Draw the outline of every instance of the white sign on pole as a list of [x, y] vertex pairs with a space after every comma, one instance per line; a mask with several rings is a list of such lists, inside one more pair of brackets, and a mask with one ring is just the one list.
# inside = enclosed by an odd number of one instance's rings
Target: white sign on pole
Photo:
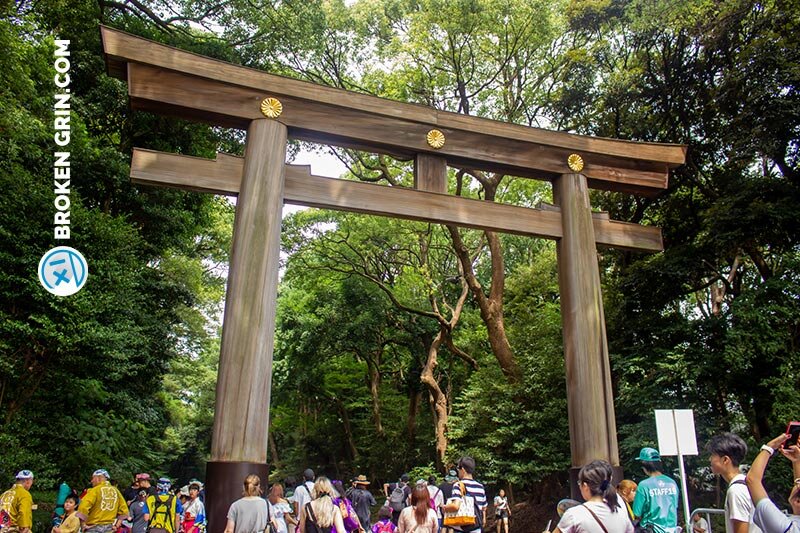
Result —
[[686, 481], [686, 476], [683, 459], [683, 455], [698, 455], [696, 435], [692, 410], [683, 409], [681, 410], [655, 410], [656, 423], [659, 446], [659, 452], [661, 456], [677, 456], [680, 470], [680, 477], [684, 508], [684, 515], [686, 523], [686, 532], [692, 531], [690, 520], [690, 511]]
[[660, 456], [691, 455], [698, 455], [698, 451], [693, 414], [693, 409], [677, 409], [675, 410], [655, 410], [656, 425], [658, 438]]

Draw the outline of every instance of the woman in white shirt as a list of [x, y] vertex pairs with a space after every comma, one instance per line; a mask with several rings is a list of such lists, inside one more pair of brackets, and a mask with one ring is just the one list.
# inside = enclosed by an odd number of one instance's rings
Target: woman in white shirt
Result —
[[425, 484], [417, 484], [413, 490], [410, 496], [411, 505], [403, 509], [400, 514], [398, 520], [398, 528], [396, 533], [437, 533], [438, 529], [438, 515], [435, 510], [431, 508], [430, 501], [430, 495]]
[[585, 503], [569, 509], [565, 512], [553, 533], [633, 533], [634, 528], [620, 502], [615, 488], [612, 482], [613, 469], [607, 461], [597, 460], [586, 465], [579, 471], [578, 480], [580, 491]]

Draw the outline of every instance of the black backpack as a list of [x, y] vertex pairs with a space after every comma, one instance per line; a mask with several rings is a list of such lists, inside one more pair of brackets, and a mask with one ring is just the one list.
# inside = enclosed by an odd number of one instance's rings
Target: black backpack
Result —
[[327, 527], [322, 527], [317, 524], [317, 520], [312, 508], [311, 501], [305, 505], [306, 516], [305, 529], [305, 533], [331, 533], [334, 528], [333, 524]]

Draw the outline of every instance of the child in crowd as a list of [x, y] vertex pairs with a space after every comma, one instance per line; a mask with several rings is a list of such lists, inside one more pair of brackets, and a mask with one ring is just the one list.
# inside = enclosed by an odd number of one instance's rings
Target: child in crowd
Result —
[[78, 497], [70, 493], [63, 502], [64, 513], [63, 518], [60, 524], [52, 529], [52, 533], [77, 533], [80, 531], [81, 525], [79, 518], [77, 516], [76, 511], [78, 504]]
[[391, 521], [392, 511], [390, 507], [386, 506], [382, 506], [379, 511], [378, 516], [378, 521], [371, 528], [372, 533], [394, 533], [397, 526]]

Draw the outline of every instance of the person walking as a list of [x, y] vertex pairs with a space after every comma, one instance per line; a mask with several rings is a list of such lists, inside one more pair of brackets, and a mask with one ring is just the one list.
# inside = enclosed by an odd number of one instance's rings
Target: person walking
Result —
[[93, 472], [91, 480], [91, 487], [80, 501], [77, 514], [83, 525], [84, 533], [108, 533], [119, 528], [122, 519], [128, 516], [129, 510], [124, 498], [118, 488], [111, 485], [108, 472], [104, 469], [98, 469]]
[[130, 533], [147, 533], [150, 514], [147, 506], [148, 490], [141, 487], [134, 500], [129, 503], [129, 514], [127, 519], [130, 524]]
[[578, 484], [581, 495], [585, 503], [573, 507], [565, 511], [553, 533], [633, 533], [634, 527], [623, 507], [612, 482], [613, 469], [607, 461], [597, 460], [582, 467], [578, 475]]
[[497, 533], [501, 533], [501, 526], [505, 533], [508, 533], [508, 521], [510, 514], [510, 510], [507, 497], [506, 497], [504, 489], [500, 489], [498, 494], [494, 499], [496, 522], [496, 529]]
[[388, 505], [392, 510], [392, 522], [397, 526], [400, 513], [406, 506], [411, 492], [411, 488], [408, 483], [410, 478], [409, 474], [403, 474], [397, 483], [384, 484], [383, 488], [384, 494], [388, 501]]
[[343, 520], [343, 524], [347, 533], [353, 533], [354, 531], [363, 530], [363, 528], [355, 511], [350, 500], [346, 497], [344, 487], [342, 481], [338, 480], [333, 480], [332, 485], [337, 495], [333, 496], [333, 501], [334, 505], [338, 506], [342, 515]]
[[296, 526], [297, 522], [293, 515], [294, 508], [284, 497], [284, 492], [283, 487], [280, 483], [276, 483], [271, 486], [268, 499], [271, 507], [271, 515], [277, 527], [277, 533], [288, 533], [289, 525]]
[[298, 529], [300, 533], [346, 533], [341, 512], [338, 506], [334, 505], [333, 501], [335, 490], [329, 480], [321, 475], [314, 484], [311, 492], [312, 500], [306, 504], [302, 510]]
[[725, 514], [726, 533], [762, 533], [753, 521], [755, 506], [746, 485], [745, 477], [740, 470], [740, 465], [747, 453], [747, 445], [739, 436], [732, 433], [725, 433], [712, 437], [707, 446], [710, 453], [710, 464], [712, 472], [721, 476], [728, 484], [724, 508]]
[[157, 494], [148, 496], [146, 501], [150, 517], [148, 525], [148, 533], [176, 533], [180, 531], [180, 525], [183, 514], [183, 506], [179, 498], [174, 494], [170, 492], [172, 483], [169, 478], [162, 477], [158, 479], [156, 486], [157, 490]]
[[241, 498], [232, 503], [227, 514], [227, 521], [224, 533], [263, 533], [267, 527], [269, 519], [268, 502], [262, 496], [260, 477], [254, 474], [249, 474], [243, 482], [244, 489]]
[[430, 495], [426, 485], [423, 483], [418, 483], [411, 492], [410, 501], [410, 505], [402, 510], [399, 516], [397, 529], [398, 533], [437, 533], [438, 529], [438, 516], [436, 512], [430, 505]]
[[457, 470], [459, 481], [453, 485], [452, 496], [448, 502], [443, 508], [445, 512], [457, 512], [461, 505], [464, 496], [472, 497], [474, 502], [476, 523], [471, 526], [455, 526], [451, 528], [456, 531], [460, 531], [474, 533], [481, 533], [486, 520], [486, 509], [488, 508], [484, 486], [473, 478], [476, 467], [475, 461], [472, 457], [464, 456], [458, 461]]
[[632, 507], [633, 515], [639, 519], [639, 527], [652, 529], [656, 533], [675, 533], [677, 526], [678, 488], [676, 482], [662, 473], [663, 468], [659, 452], [655, 448], [646, 447], [641, 449], [637, 459], [642, 462], [642, 467], [648, 478], [639, 483]]
[[371, 507], [377, 505], [375, 498], [367, 489], [369, 482], [366, 476], [362, 474], [357, 476], [354, 481], [355, 488], [351, 492], [351, 501], [363, 529], [369, 531], [371, 527], [370, 519], [371, 517]]
[[190, 483], [188, 487], [189, 499], [183, 510], [183, 528], [184, 533], [199, 533], [205, 528], [206, 522], [205, 508], [200, 496], [201, 486], [197, 483]]
[[31, 470], [22, 470], [17, 473], [15, 484], [0, 496], [0, 525], [5, 533], [29, 533], [32, 526], [32, 512], [33, 504], [32, 497], [29, 491], [34, 482], [34, 476]]
[[295, 488], [294, 494], [295, 516], [300, 517], [303, 509], [304, 509], [306, 504], [312, 500], [311, 494], [314, 484], [314, 471], [308, 467], [303, 473], [304, 482]]
[[617, 486], [617, 492], [621, 499], [624, 503], [629, 517], [632, 523], [636, 522], [631, 506], [635, 498], [638, 486], [634, 481], [627, 479], [623, 479]]

